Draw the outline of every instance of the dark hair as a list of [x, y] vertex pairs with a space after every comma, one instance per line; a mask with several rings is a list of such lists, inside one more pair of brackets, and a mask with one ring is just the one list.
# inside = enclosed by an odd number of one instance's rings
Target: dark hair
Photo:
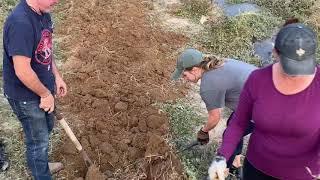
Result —
[[284, 27], [290, 24], [299, 23], [300, 22], [298, 18], [296, 18], [292, 17], [292, 18], [287, 19], [283, 25], [283, 27]]

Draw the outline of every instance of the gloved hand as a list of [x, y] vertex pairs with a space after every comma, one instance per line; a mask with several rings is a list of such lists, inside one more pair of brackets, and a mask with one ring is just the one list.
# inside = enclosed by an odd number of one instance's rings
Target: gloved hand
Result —
[[312, 178], [313, 176], [313, 179], [318, 180], [320, 180], [320, 174], [316, 175], [314, 175], [309, 167], [305, 167], [308, 172], [309, 173]]
[[226, 177], [228, 172], [226, 168], [227, 168], [227, 166], [226, 159], [222, 156], [216, 156], [213, 160], [208, 170], [209, 178], [209, 180], [225, 180]]
[[202, 127], [197, 134], [197, 139], [201, 144], [202, 145], [207, 144], [209, 141], [209, 133], [208, 132], [204, 132], [202, 129]]

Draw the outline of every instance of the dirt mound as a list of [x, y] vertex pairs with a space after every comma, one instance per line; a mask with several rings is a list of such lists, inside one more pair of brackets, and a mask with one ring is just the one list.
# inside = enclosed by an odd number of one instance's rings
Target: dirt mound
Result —
[[[168, 80], [175, 62], [175, 57], [171, 55], [185, 44], [187, 38], [181, 35], [162, 31], [159, 27], [151, 25], [148, 21], [148, 9], [153, 5], [146, 1], [132, 0], [123, 1], [113, 0], [108, 1], [102, 0], [89, 1], [83, 0], [73, 0], [63, 6], [62, 10], [67, 16], [59, 25], [56, 30], [57, 36], [65, 36], [60, 46], [67, 54], [67, 59], [63, 66], [63, 75], [69, 87], [69, 95], [61, 103], [67, 119], [74, 129], [75, 133], [90, 156], [100, 168], [109, 178], [124, 179], [133, 179], [137, 178], [144, 179], [182, 179], [181, 166], [175, 155], [170, 152], [170, 148], [164, 138], [168, 133], [168, 121], [165, 115], [152, 105], [156, 102], [173, 99], [185, 93], [171, 87]], [[71, 148], [75, 148], [66, 139], [56, 154], [55, 159], [64, 161], [66, 169], [59, 175], [68, 179], [85, 176], [86, 169], [81, 157]]]

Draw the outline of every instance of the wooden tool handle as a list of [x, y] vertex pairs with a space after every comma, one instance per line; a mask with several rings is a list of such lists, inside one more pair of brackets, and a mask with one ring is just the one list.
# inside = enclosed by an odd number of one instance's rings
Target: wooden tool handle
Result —
[[55, 115], [58, 121], [65, 131], [68, 136], [76, 147], [78, 151], [82, 151], [82, 146], [78, 140], [69, 126], [63, 117], [62, 113], [56, 108], [55, 111]]

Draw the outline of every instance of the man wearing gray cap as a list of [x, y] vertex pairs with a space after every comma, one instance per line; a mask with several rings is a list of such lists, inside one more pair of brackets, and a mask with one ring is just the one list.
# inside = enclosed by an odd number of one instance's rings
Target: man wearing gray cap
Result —
[[255, 127], [251, 135], [243, 170], [243, 179], [248, 180], [255, 180], [259, 179], [268, 180], [280, 179], [301, 180], [310, 180], [317, 176], [320, 172], [320, 110], [319, 112], [320, 98], [319, 94], [320, 86], [320, 70], [316, 63], [317, 37], [313, 30], [303, 24], [298, 23], [294, 23], [283, 27], [277, 35], [275, 43], [274, 53], [277, 63], [251, 73], [241, 93], [238, 107], [227, 129], [223, 138], [223, 142], [218, 152], [218, 156], [214, 158], [212, 165], [211, 178], [224, 171], [223, 162], [229, 159], [241, 138], [251, 118], [255, 120]]
[[[250, 73], [257, 68], [255, 66], [236, 60], [219, 58], [213, 55], [205, 55], [196, 49], [188, 48], [181, 53], [177, 61], [176, 69], [172, 76], [172, 79], [176, 80], [182, 75], [185, 80], [196, 83], [201, 79], [200, 92], [201, 97], [205, 104], [208, 112], [208, 118], [207, 122], [199, 131], [197, 137], [198, 141], [202, 144], [207, 144], [209, 141], [209, 131], [217, 125], [221, 118], [221, 109], [224, 107], [228, 107], [234, 112], [238, 103], [240, 93], [242, 88]], [[227, 166], [232, 174], [239, 176], [239, 167], [241, 166], [240, 155], [242, 151], [243, 142], [241, 141], [238, 145], [229, 161]], [[250, 123], [246, 131], [243, 136], [251, 133], [253, 127], [253, 123]], [[230, 120], [233, 115], [233, 112], [227, 122], [227, 126], [230, 122]]]

